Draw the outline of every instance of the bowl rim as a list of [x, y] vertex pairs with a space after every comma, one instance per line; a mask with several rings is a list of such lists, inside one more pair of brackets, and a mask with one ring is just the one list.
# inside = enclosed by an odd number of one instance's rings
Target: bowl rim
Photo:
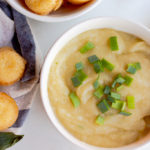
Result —
[[71, 20], [79, 17], [87, 13], [93, 9], [97, 6], [103, 1], [101, 0], [97, 0], [91, 4], [91, 5], [87, 7], [83, 10], [80, 10], [80, 11], [68, 16], [58, 17], [59, 18], [49, 16], [45, 16], [39, 15], [31, 11], [26, 9], [21, 6], [19, 5], [21, 4], [16, 4], [17, 2], [13, 0], [6, 0], [6, 2], [10, 5], [16, 10], [27, 17], [31, 18], [31, 19], [43, 22], [54, 22], [52, 23], [58, 22], [62, 22]]
[[[134, 149], [139, 150], [148, 144], [150, 144], [150, 141], [148, 141], [149, 138], [150, 140], [150, 135], [148, 135], [148, 139], [146, 137], [143, 138], [137, 142], [131, 143], [131, 144], [116, 148], [106, 148], [94, 146], [83, 142], [78, 139], [69, 133], [70, 132], [66, 129], [64, 127], [61, 123], [57, 118], [50, 103], [50, 101], [48, 95], [47, 87], [48, 83], [48, 78], [50, 66], [51, 65], [53, 61], [50, 64], [49, 62], [52, 52], [56, 51], [55, 50], [56, 45], [58, 45], [63, 39], [66, 36], [71, 32], [72, 32], [76, 29], [80, 28], [80, 26], [87, 24], [90, 22], [99, 21], [101, 22], [105, 20], [110, 21], [114, 20], [114, 21], [118, 20], [119, 22], [121, 21], [125, 23], [125, 22], [132, 25], [133, 26], [137, 27], [137, 29], [139, 29], [143, 30], [140, 34], [144, 31], [146, 34], [146, 31], [148, 36], [150, 39], [150, 29], [143, 25], [144, 24], [134, 22], [134, 21], [129, 20], [118, 17], [95, 17], [97, 18], [89, 19], [87, 20], [77, 24], [72, 27], [61, 35], [51, 47], [50, 47], [46, 56], [45, 59], [41, 72], [40, 79], [40, 90], [42, 102], [46, 113], [48, 117], [51, 121], [55, 128], [67, 139], [74, 144], [83, 148], [87, 150], [125, 150], [129, 149], [136, 150]], [[60, 49], [57, 53], [62, 49], [61, 47]], [[138, 36], [141, 38], [142, 38], [140, 35]], [[78, 35], [79, 33], [78, 34], [74, 36], [74, 37]], [[70, 41], [72, 38], [68, 40]], [[84, 32], [83, 30], [81, 33]], [[150, 40], [149, 43], [150, 45]]]

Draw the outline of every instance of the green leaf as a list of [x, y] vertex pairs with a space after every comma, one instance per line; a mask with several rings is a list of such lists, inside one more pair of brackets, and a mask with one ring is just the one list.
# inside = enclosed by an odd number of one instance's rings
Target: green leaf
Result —
[[126, 75], [124, 78], [125, 80], [125, 84], [128, 86], [130, 86], [133, 81], [133, 77], [132, 79], [131, 77]]
[[104, 94], [103, 89], [104, 88], [100, 86], [98, 89], [96, 89], [95, 93], [94, 91], [94, 96], [98, 97], [96, 98], [101, 98]]
[[101, 62], [102, 61], [97, 61], [99, 62], [94, 63], [94, 69], [96, 73], [104, 72], [104, 68]]
[[110, 93], [110, 94], [112, 98], [117, 99], [119, 100], [121, 96], [120, 95], [120, 94], [113, 92]]
[[97, 123], [95, 124], [102, 125], [104, 124], [104, 118], [99, 115], [98, 115], [95, 122]]
[[0, 150], [4, 150], [12, 146], [18, 142], [22, 139], [24, 135], [15, 135], [14, 133], [10, 132], [0, 132]]
[[119, 114], [126, 116], [130, 116], [132, 114], [129, 112], [121, 111]]
[[109, 94], [110, 92], [110, 87], [106, 85], [104, 89], [104, 94]]

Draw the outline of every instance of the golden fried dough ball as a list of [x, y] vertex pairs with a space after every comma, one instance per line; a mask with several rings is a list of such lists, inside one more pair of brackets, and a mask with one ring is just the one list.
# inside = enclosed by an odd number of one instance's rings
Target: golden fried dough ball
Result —
[[53, 11], [56, 5], [57, 0], [25, 0], [25, 2], [28, 8], [34, 12], [41, 15], [46, 15], [50, 13], [52, 11]]
[[54, 11], [58, 10], [62, 5], [63, 4], [63, 0], [57, 0], [56, 5], [54, 9]]
[[19, 81], [23, 75], [25, 68], [26, 62], [27, 61], [16, 52], [11, 48], [9, 47], [2, 47], [4, 48], [0, 48], [0, 85], [10, 85], [16, 82], [17, 81]]
[[12, 126], [15, 122], [17, 120], [19, 111], [18, 112], [18, 107], [14, 99], [13, 99], [9, 96], [6, 94], [2, 92], [0, 92], [0, 131], [4, 130]]
[[78, 5], [91, 1], [92, 0], [69, 0], [67, 1], [73, 4]]

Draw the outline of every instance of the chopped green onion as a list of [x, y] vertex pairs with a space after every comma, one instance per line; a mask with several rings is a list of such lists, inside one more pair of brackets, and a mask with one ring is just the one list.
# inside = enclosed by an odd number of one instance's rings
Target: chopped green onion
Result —
[[101, 60], [101, 61], [104, 68], [109, 69], [107, 70], [112, 71], [115, 67], [115, 66], [106, 60], [104, 59]]
[[110, 47], [112, 51], [118, 51], [119, 49], [117, 38], [116, 36], [113, 36], [109, 38], [110, 43]]
[[108, 103], [104, 98], [103, 100], [98, 103], [97, 105], [101, 112], [104, 113], [108, 111], [110, 107]]
[[93, 64], [98, 61], [99, 61], [99, 58], [95, 55], [93, 55], [89, 57], [88, 58], [89, 63]]
[[114, 100], [116, 101], [112, 103], [112, 108], [119, 110], [121, 110], [121, 109], [123, 105], [123, 101], [119, 100]]
[[104, 124], [104, 118], [99, 115], [98, 115], [95, 122], [97, 123], [95, 124], [102, 125]]
[[126, 103], [125, 100], [122, 104], [121, 112], [122, 111], [124, 111], [126, 107]]
[[133, 80], [133, 78], [131, 78], [131, 77], [126, 75], [124, 78], [125, 80], [125, 84], [128, 86], [130, 86]]
[[128, 108], [130, 109], [134, 109], [135, 107], [135, 103], [134, 96], [127, 96], [127, 100]]
[[84, 66], [82, 62], [78, 62], [80, 63], [76, 63], [75, 66], [77, 71], [83, 70]]
[[76, 87], [80, 85], [81, 85], [82, 82], [80, 81], [78, 77], [75, 76], [71, 78], [73, 85]]
[[94, 63], [94, 69], [96, 73], [104, 72], [104, 68], [101, 62], [102, 61], [97, 61], [99, 62]]
[[141, 69], [141, 66], [139, 62], [135, 62], [137, 63], [134, 63], [136, 69], [139, 70]]
[[71, 100], [71, 101], [75, 108], [77, 108], [80, 104], [80, 100], [76, 94], [72, 92], [72, 93], [69, 94], [69, 96]]
[[99, 83], [97, 79], [93, 84], [94, 88], [94, 89], [98, 89], [99, 85]]
[[104, 94], [109, 94], [110, 92], [110, 87], [106, 85], [104, 89]]
[[82, 84], [82, 83], [87, 77], [87, 76], [81, 69], [79, 72], [78, 70], [75, 74], [71, 79], [74, 86], [76, 87]]
[[98, 97], [96, 98], [101, 98], [104, 94], [103, 89], [104, 88], [100, 86], [98, 89], [96, 89], [95, 93], [94, 91], [94, 96]]
[[82, 54], [87, 52], [87, 51], [91, 50], [95, 47], [93, 43], [92, 42], [88, 42], [80, 49], [80, 53], [82, 53]]
[[130, 116], [132, 114], [129, 112], [121, 111], [119, 114], [126, 116]]
[[115, 99], [120, 99], [121, 95], [120, 97], [120, 94], [113, 92], [112, 93], [111, 91], [110, 96]]
[[128, 64], [128, 67], [126, 71], [129, 73], [134, 74], [135, 74], [137, 70], [134, 65], [135, 64]]
[[75, 74], [76, 78], [77, 76], [82, 83], [87, 77], [87, 76], [81, 69], [79, 72], [78, 70]]
[[122, 74], [118, 74], [114, 81], [112, 85], [112, 88], [116, 88], [115, 87], [117, 83], [119, 84], [123, 84], [125, 81], [125, 79], [120, 75]]
[[109, 95], [107, 96], [107, 100], [113, 103], [115, 102], [115, 99], [113, 98]]
[[125, 87], [122, 85], [121, 85], [117, 87], [116, 90], [118, 92], [123, 88]]

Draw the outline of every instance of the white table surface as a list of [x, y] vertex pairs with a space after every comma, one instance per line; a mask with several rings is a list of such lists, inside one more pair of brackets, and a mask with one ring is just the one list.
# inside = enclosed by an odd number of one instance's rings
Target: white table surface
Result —
[[[95, 17], [102, 16], [117, 16], [129, 19], [135, 21], [140, 22], [149, 27], [150, 27], [150, 0], [103, 0], [103, 2], [96, 8], [87, 14], [77, 19], [70, 21], [69, 21], [62, 23], [43, 23], [28, 19], [33, 29], [33, 31], [38, 42], [44, 57], [47, 52], [49, 48], [59, 36], [71, 27], [76, 24], [84, 20]], [[64, 138], [55, 128], [49, 120], [44, 110], [41, 100], [39, 92], [38, 93], [33, 103], [32, 108], [26, 121], [23, 128], [24, 139], [13, 147], [8, 150], [82, 150], [82, 149], [74, 145]], [[150, 148], [150, 144], [148, 147], [148, 145], [143, 148], [140, 148], [140, 150], [149, 150]]]

